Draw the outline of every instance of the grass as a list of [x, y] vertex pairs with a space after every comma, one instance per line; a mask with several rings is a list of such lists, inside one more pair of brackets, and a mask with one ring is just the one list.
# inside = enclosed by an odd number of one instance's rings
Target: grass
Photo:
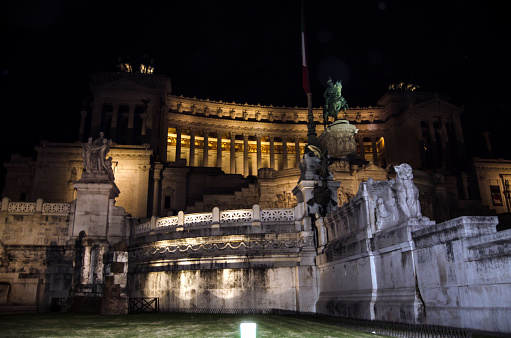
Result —
[[316, 317], [310, 318], [302, 316], [256, 315], [198, 314], [167, 313], [109, 316], [74, 314], [68, 313], [40, 313], [42, 314], [8, 315], [0, 317], [0, 336], [5, 337], [240, 337], [239, 325], [243, 322], [257, 322], [257, 337], [382, 337], [377, 335], [353, 330], [335, 325], [333, 322]]

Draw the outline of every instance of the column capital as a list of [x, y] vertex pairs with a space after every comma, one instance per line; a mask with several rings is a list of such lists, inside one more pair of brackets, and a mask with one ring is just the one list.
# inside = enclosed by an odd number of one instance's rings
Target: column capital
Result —
[[230, 137], [233, 138], [235, 138], [236, 134], [236, 133], [231, 131], [230, 133]]
[[245, 132], [242, 134], [244, 139], [248, 139], [248, 138], [250, 135], [251, 134]]
[[256, 133], [255, 135], [258, 140], [260, 140], [262, 136], [262, 134], [260, 133]]

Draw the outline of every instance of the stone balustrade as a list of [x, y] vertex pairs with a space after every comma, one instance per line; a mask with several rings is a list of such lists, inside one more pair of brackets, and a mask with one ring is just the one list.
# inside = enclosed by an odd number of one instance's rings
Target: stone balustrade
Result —
[[135, 236], [141, 234], [147, 233], [154, 230], [157, 231], [168, 230], [181, 231], [185, 228], [196, 228], [205, 227], [216, 228], [233, 225], [239, 225], [260, 226], [261, 224], [279, 222], [293, 222], [296, 220], [295, 213], [295, 208], [261, 209], [258, 205], [254, 205], [252, 209], [244, 209], [220, 211], [218, 207], [213, 208], [212, 212], [202, 213], [185, 214], [181, 211], [175, 216], [160, 218], [151, 217], [151, 221], [135, 225], [134, 230]]
[[9, 198], [3, 198], [0, 204], [0, 211], [9, 213], [7, 214], [22, 215], [28, 215], [37, 213], [41, 213], [44, 215], [54, 215], [59, 216], [66, 215], [70, 214], [72, 210], [71, 203], [44, 203], [44, 199], [39, 199], [35, 202], [11, 202]]

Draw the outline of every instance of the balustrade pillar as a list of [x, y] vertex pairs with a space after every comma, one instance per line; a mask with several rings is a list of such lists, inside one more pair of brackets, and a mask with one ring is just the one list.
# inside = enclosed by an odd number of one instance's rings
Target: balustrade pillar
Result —
[[233, 132], [231, 132], [230, 135], [230, 174], [235, 174], [236, 172], [236, 163], [235, 142], [235, 138], [236, 134]]
[[222, 168], [222, 134], [219, 130], [217, 133], [217, 161], [216, 166], [220, 168]]
[[190, 130], [190, 145], [189, 162], [189, 166], [195, 166], [195, 131], [192, 127]]
[[243, 142], [244, 161], [244, 175], [246, 178], [249, 174], [249, 167], [248, 148], [248, 140], [249, 134], [247, 133], [243, 133], [243, 138], [244, 144]]
[[275, 169], [275, 161], [274, 144], [274, 135], [269, 135], [270, 147], [270, 167], [271, 169]]
[[203, 135], [203, 142], [204, 140], [203, 149], [203, 167], [208, 167], [209, 163], [208, 161], [209, 159], [209, 146], [208, 131], [206, 130], [204, 130]]

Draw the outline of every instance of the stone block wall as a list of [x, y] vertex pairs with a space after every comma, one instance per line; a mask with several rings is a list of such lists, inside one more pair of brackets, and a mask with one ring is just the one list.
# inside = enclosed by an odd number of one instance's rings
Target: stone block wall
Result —
[[74, 249], [73, 245], [69, 243], [72, 221], [73, 204], [67, 203], [45, 203], [40, 198], [36, 203], [18, 202], [10, 202], [8, 198], [3, 198], [0, 214], [0, 282], [4, 291], [0, 300], [4, 304], [38, 305], [43, 306], [50, 305], [51, 298], [61, 298], [66, 297], [72, 282]]
[[314, 312], [317, 298], [317, 271], [314, 260], [315, 248], [313, 233], [308, 217], [303, 217], [304, 206], [288, 209], [261, 209], [256, 205], [251, 209], [220, 211], [216, 207], [212, 213], [179, 215], [156, 220], [147, 224], [137, 225], [130, 240], [128, 283], [130, 297], [160, 297], [160, 308], [205, 308], [262, 309], [277, 308], [298, 311]]
[[436, 324], [492, 331], [511, 332], [511, 261], [511, 230], [496, 232], [497, 217], [461, 217], [432, 226], [414, 231], [412, 235], [416, 246], [417, 258], [417, 271], [418, 285], [427, 310], [427, 322]]

